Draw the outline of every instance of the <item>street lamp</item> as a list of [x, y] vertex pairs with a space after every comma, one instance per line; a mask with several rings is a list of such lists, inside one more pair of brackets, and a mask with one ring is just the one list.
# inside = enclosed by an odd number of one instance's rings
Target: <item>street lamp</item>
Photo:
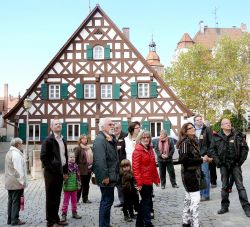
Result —
[[26, 168], [25, 168], [28, 173], [29, 160], [28, 159], [28, 150], [29, 134], [29, 111], [32, 106], [32, 101], [30, 97], [28, 95], [24, 101], [24, 107], [26, 111], [26, 148], [24, 153], [24, 157], [26, 165]]

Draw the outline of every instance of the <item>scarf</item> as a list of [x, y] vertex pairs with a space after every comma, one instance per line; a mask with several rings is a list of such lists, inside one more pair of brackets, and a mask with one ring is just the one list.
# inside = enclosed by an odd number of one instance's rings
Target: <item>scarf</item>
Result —
[[74, 163], [68, 162], [68, 168], [69, 172], [75, 173], [73, 172], [77, 173], [78, 167], [76, 163]]
[[86, 160], [88, 165], [88, 169], [90, 169], [92, 167], [93, 161], [93, 154], [91, 149], [88, 145], [80, 144], [80, 146], [84, 151], [86, 156]]
[[160, 138], [158, 144], [159, 150], [161, 154], [164, 154], [168, 156], [169, 152], [169, 146], [168, 139], [167, 137], [163, 139]]

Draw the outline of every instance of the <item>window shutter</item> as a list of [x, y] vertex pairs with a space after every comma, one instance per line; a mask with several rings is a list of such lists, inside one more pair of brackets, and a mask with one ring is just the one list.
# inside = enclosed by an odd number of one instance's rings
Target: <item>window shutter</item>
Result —
[[128, 121], [122, 121], [121, 124], [122, 131], [127, 133], [128, 131]]
[[87, 45], [87, 60], [92, 60], [93, 58], [93, 47], [91, 45]]
[[106, 59], [110, 59], [110, 45], [106, 45], [104, 48], [104, 58]]
[[168, 135], [170, 135], [171, 123], [169, 120], [165, 120], [163, 123], [163, 128], [167, 131]]
[[113, 99], [118, 100], [120, 99], [120, 84], [113, 84]]
[[80, 134], [82, 135], [83, 134], [87, 135], [88, 133], [88, 123], [84, 122], [81, 122], [80, 127]]
[[137, 98], [138, 96], [138, 89], [137, 82], [131, 82], [131, 97], [133, 98]]
[[76, 98], [79, 99], [83, 99], [83, 84], [79, 83], [77, 83], [76, 86]]
[[62, 123], [62, 129], [61, 133], [65, 141], [67, 140], [67, 123]]
[[43, 139], [44, 141], [45, 139], [48, 135], [48, 124], [46, 123], [41, 123], [40, 126], [40, 140], [42, 143]]
[[141, 129], [144, 130], [150, 131], [150, 122], [148, 121], [143, 121], [141, 125]]
[[41, 99], [43, 100], [47, 100], [48, 98], [48, 84], [44, 83], [41, 85]]
[[68, 83], [62, 83], [61, 86], [61, 99], [68, 99]]
[[24, 141], [26, 141], [26, 123], [19, 123], [18, 134], [19, 138], [20, 138]]
[[157, 89], [157, 83], [155, 82], [151, 82], [150, 85], [150, 97], [153, 98], [157, 98], [158, 94]]

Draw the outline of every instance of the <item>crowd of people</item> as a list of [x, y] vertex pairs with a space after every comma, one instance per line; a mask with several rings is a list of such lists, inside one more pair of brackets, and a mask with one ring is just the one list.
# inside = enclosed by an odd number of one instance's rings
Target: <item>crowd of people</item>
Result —
[[[80, 202], [91, 203], [88, 196], [91, 176], [94, 172], [96, 183], [100, 187], [99, 227], [110, 227], [110, 214], [114, 199], [114, 189], [117, 187], [119, 202], [115, 207], [122, 207], [125, 222], [131, 222], [135, 219], [135, 227], [149, 227], [154, 226], [152, 222], [154, 217], [153, 198], [154, 194], [153, 183], [165, 190], [166, 184], [166, 171], [168, 171], [170, 181], [173, 188], [178, 188], [173, 162], [173, 156], [175, 149], [174, 142], [165, 129], [160, 130], [160, 136], [152, 143], [151, 133], [146, 130], [141, 130], [141, 124], [137, 121], [129, 123], [128, 134], [122, 131], [120, 123], [115, 123], [109, 118], [104, 118], [99, 120], [99, 133], [93, 142], [93, 146], [88, 145], [88, 135], [81, 135], [73, 151], [68, 152], [67, 144], [61, 133], [62, 128], [59, 119], [51, 120], [51, 134], [43, 141], [41, 149], [41, 159], [44, 169], [44, 175], [46, 199], [46, 214], [47, 226], [55, 227], [68, 225], [67, 213], [70, 200], [71, 202], [72, 218], [81, 219], [77, 211], [77, 206]], [[196, 115], [193, 123], [189, 122], [182, 126], [176, 146], [179, 153], [179, 162], [181, 166], [181, 176], [185, 192], [182, 217], [182, 226], [189, 226], [196, 227], [200, 226], [199, 215], [199, 202], [210, 200], [210, 184], [212, 188], [217, 186], [216, 166], [220, 169], [222, 185], [221, 194], [221, 207], [217, 213], [222, 214], [229, 212], [229, 195], [234, 181], [238, 191], [240, 203], [247, 217], [250, 217], [250, 206], [243, 183], [241, 166], [247, 158], [248, 152], [248, 146], [243, 134], [233, 129], [230, 120], [225, 118], [221, 120], [221, 131], [213, 132], [209, 126], [205, 124], [201, 115]], [[27, 185], [27, 179], [25, 162], [22, 150], [23, 141], [19, 138], [15, 138], [10, 142], [11, 147], [5, 157], [5, 186], [8, 191], [8, 214], [7, 225], [22, 225], [26, 223], [19, 218], [21, 198]], [[62, 189], [63, 191], [63, 201], [61, 207], [61, 219], [59, 215]], [[159, 174], [158, 174], [155, 156], [159, 167]]]

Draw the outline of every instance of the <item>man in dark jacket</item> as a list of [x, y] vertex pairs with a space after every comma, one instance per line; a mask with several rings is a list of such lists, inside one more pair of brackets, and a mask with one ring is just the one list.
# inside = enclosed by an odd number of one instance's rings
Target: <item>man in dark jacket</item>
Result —
[[222, 183], [221, 198], [222, 196], [221, 207], [217, 214], [223, 214], [229, 211], [229, 203], [230, 205], [228, 188], [229, 184], [229, 177], [231, 173], [235, 180], [236, 187], [238, 191], [240, 202], [242, 207], [245, 212], [246, 216], [250, 217], [250, 205], [248, 201], [247, 194], [243, 184], [241, 165], [243, 164], [247, 157], [249, 148], [242, 133], [236, 131], [232, 129], [231, 123], [229, 119], [223, 119], [221, 122], [221, 131], [214, 134], [210, 149], [214, 159], [217, 167], [220, 168]]
[[101, 192], [101, 198], [99, 210], [99, 227], [110, 227], [110, 211], [113, 204], [114, 198], [114, 188], [117, 184], [119, 179], [119, 159], [118, 154], [116, 148], [116, 140], [113, 134], [112, 130], [114, 126], [110, 118], [103, 118], [105, 119], [100, 119], [99, 126], [100, 133], [99, 134], [94, 141], [93, 146], [93, 168], [95, 175], [97, 184], [100, 188]]
[[[117, 144], [117, 150], [119, 158], [119, 166], [123, 159], [126, 159], [125, 142], [124, 138], [127, 136], [127, 133], [126, 133], [121, 130], [121, 127], [120, 123], [115, 123], [114, 128], [114, 134], [116, 138]], [[117, 207], [122, 207], [124, 202], [124, 194], [123, 196], [122, 188], [120, 182], [119, 183], [117, 186], [118, 196], [120, 203], [114, 206]]]
[[[211, 143], [212, 137], [212, 132], [209, 127], [207, 127], [204, 123], [203, 118], [201, 115], [197, 115], [194, 117], [194, 121], [196, 138], [198, 142], [201, 156], [204, 157], [207, 155], [208, 155], [209, 149]], [[201, 195], [201, 201], [205, 201], [210, 200], [210, 180], [209, 163], [207, 162], [205, 162], [200, 165], [205, 176], [207, 186], [208, 187], [200, 191]]]
[[67, 162], [68, 162], [67, 149], [66, 143], [61, 134], [61, 130], [62, 128], [59, 119], [54, 119], [51, 123], [52, 134], [45, 139], [42, 145], [41, 152], [41, 156], [40, 156], [44, 169], [44, 173], [46, 196], [46, 214], [47, 226], [61, 226], [68, 224], [65, 222], [61, 222], [58, 214], [60, 202], [63, 180], [67, 178], [68, 171], [68, 167]]

